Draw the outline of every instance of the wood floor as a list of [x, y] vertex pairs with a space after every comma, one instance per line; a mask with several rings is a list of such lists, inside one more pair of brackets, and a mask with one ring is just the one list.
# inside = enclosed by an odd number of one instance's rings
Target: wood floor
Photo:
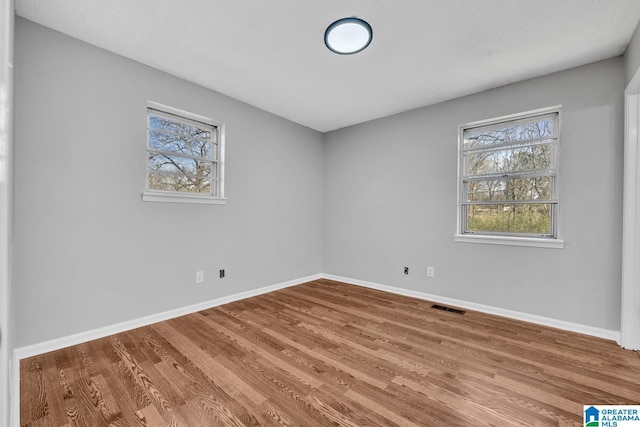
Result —
[[581, 426], [583, 404], [640, 404], [640, 355], [620, 348], [613, 342], [469, 311], [463, 315], [432, 309], [428, 302], [326, 280], [319, 280], [23, 360], [21, 364], [21, 425], [26, 426], [320, 426], [473, 426], [483, 425]]

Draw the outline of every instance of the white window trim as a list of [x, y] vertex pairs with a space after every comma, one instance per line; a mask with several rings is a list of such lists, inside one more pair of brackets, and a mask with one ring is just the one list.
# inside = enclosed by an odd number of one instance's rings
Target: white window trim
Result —
[[164, 202], [177, 203], [200, 204], [227, 204], [227, 198], [219, 198], [210, 196], [184, 195], [175, 193], [156, 191], [145, 191], [142, 195], [142, 200], [149, 202]]
[[547, 248], [554, 248], [558, 249], [563, 248], [565, 244], [564, 240], [547, 238], [535, 238], [527, 237], [505, 236], [477, 235], [471, 234], [454, 234], [454, 241], [458, 242], [488, 244], [498, 245], [521, 246]]
[[[191, 193], [181, 193], [146, 189], [142, 194], [142, 200], [148, 202], [163, 202], [176, 203], [199, 204], [227, 204], [227, 198], [225, 198], [224, 186], [225, 168], [225, 124], [207, 117], [199, 115], [155, 102], [147, 101], [147, 110], [151, 108], [178, 116], [212, 125], [217, 128], [219, 149], [217, 162], [219, 171], [218, 197], [207, 195]], [[147, 160], [145, 155], [145, 172], [147, 169]], [[145, 188], [148, 186], [145, 181]], [[145, 173], [145, 180], [146, 182], [146, 171]]]
[[[457, 203], [456, 210], [457, 214], [456, 231], [453, 237], [455, 242], [481, 244], [517, 246], [562, 249], [565, 245], [565, 241], [560, 238], [561, 234], [560, 205], [556, 208], [556, 234], [555, 238], [539, 238], [527, 236], [496, 235], [486, 234], [461, 233], [462, 227], [461, 206], [462, 186], [461, 177], [461, 153], [463, 141], [463, 130], [472, 127], [488, 126], [508, 121], [522, 119], [528, 116], [541, 115], [554, 113], [558, 113], [558, 138], [560, 138], [561, 132], [561, 123], [562, 105], [548, 107], [469, 123], [459, 125], [458, 130]], [[560, 177], [557, 173], [555, 183], [556, 193], [559, 199], [560, 189]], [[558, 170], [560, 160], [561, 144], [558, 144], [557, 157], [558, 155]]]

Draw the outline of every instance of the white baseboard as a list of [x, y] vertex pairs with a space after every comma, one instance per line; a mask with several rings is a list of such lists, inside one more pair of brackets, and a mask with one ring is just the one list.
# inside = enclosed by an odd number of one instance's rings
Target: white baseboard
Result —
[[323, 278], [384, 291], [392, 293], [469, 309], [514, 319], [598, 337], [619, 342], [620, 332], [545, 317], [451, 298], [356, 279], [327, 274], [317, 274], [227, 296], [159, 313], [80, 333], [14, 349], [13, 358], [14, 366], [18, 366], [21, 359], [56, 350], [166, 320], [193, 313], [210, 308], [274, 291]]
[[67, 336], [50, 340], [43, 342], [14, 349], [14, 364], [22, 359], [89, 341], [167, 320], [225, 304], [293, 286], [322, 278], [320, 274], [304, 277], [227, 296], [147, 316]]
[[20, 426], [20, 361], [25, 358], [75, 345], [96, 339], [156, 323], [232, 302], [323, 278], [322, 274], [317, 274], [288, 281], [211, 300], [159, 313], [80, 333], [14, 349], [11, 384], [11, 417], [10, 426]]
[[430, 301], [459, 307], [537, 324], [566, 330], [619, 342], [620, 338], [620, 332], [593, 327], [481, 304], [384, 285], [376, 283], [328, 274], [317, 274], [231, 295], [188, 306], [175, 309], [64, 337], [14, 349], [11, 373], [11, 426], [19, 426], [20, 398], [20, 361], [25, 358], [52, 351], [144, 326], [236, 301], [323, 278], [327, 279]]
[[620, 343], [620, 331], [614, 331], [560, 320], [526, 313], [451, 298], [390, 286], [349, 278], [327, 274], [323, 274], [322, 277], [327, 279], [374, 289], [444, 304], [518, 320], [579, 333], [614, 341]]

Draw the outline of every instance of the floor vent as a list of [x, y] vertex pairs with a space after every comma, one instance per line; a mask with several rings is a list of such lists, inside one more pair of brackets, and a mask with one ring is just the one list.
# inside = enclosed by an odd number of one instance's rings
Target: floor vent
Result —
[[462, 315], [465, 314], [465, 311], [449, 307], [436, 304], [435, 304], [431, 306], [431, 308], [441, 310], [458, 314]]

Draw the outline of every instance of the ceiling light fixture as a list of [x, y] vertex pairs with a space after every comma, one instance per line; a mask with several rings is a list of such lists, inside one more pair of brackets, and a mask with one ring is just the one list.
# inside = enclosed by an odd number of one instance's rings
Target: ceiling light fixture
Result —
[[348, 55], [357, 53], [365, 49], [371, 43], [373, 35], [372, 27], [364, 20], [354, 17], [343, 18], [336, 21], [329, 25], [325, 32], [324, 38], [325, 44], [332, 52], [343, 55]]

